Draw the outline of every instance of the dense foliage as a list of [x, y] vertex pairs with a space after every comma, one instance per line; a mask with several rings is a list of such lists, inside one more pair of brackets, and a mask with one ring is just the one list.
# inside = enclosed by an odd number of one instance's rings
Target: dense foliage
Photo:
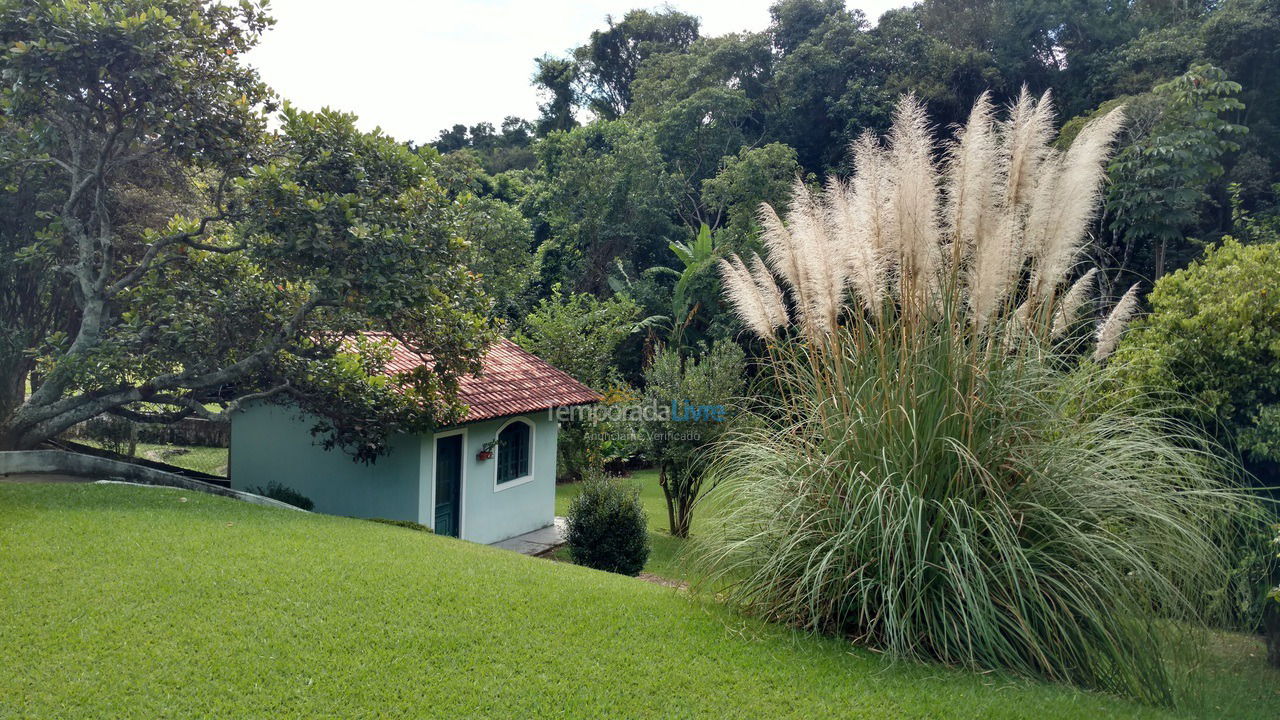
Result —
[[585, 481], [579, 493], [570, 504], [565, 540], [574, 563], [605, 571], [634, 576], [642, 570], [650, 551], [647, 524], [647, 517], [636, 488], [600, 475]]
[[1153, 279], [1160, 279], [1167, 265], [1182, 266], [1200, 250], [1199, 245], [1185, 234], [1200, 222], [1201, 211], [1210, 201], [1207, 188], [1224, 173], [1222, 157], [1240, 148], [1235, 139], [1247, 132], [1247, 128], [1226, 120], [1228, 115], [1245, 109], [1236, 97], [1241, 85], [1227, 80], [1224, 70], [1208, 65], [1195, 65], [1185, 74], [1155, 87], [1150, 94], [1128, 102], [1129, 128], [1123, 147], [1109, 167], [1110, 182], [1107, 199], [1108, 227], [1115, 241], [1110, 249], [1116, 256], [1118, 270], [1136, 270]]
[[[30, 190], [25, 203], [8, 203], [0, 265], [8, 267], [4, 297], [22, 310], [5, 316], [3, 372], [9, 393], [0, 405], [0, 448], [28, 448], [103, 412], [138, 420], [167, 421], [191, 415], [219, 418], [249, 400], [287, 401], [318, 416], [323, 441], [367, 460], [379, 455], [387, 436], [457, 417], [456, 377], [475, 368], [489, 336], [488, 303], [466, 261], [457, 226], [466, 213], [443, 189], [430, 162], [381, 134], [359, 132], [351, 115], [283, 110], [278, 134], [264, 134], [271, 93], [235, 56], [251, 48], [270, 22], [255, 2], [230, 6], [186, 0], [132, 0], [110, 4], [35, 2], [0, 5], [0, 71], [4, 76], [4, 172]], [[369, 332], [386, 333], [438, 359], [433, 369], [393, 380], [383, 375], [388, 348]]]
[[[566, 293], [558, 286], [528, 316], [514, 338], [519, 345], [602, 394], [629, 396], [629, 389], [618, 368], [623, 343], [635, 332], [639, 309], [634, 302], [622, 294], [602, 301], [587, 293]], [[604, 469], [605, 465], [627, 459], [638, 449], [638, 439], [630, 438], [612, 423], [590, 423], [580, 420], [562, 423], [559, 443], [557, 477], [563, 480], [577, 480]]]
[[[436, 296], [467, 297], [436, 318], [415, 317], [417, 345], [461, 361], [436, 380], [415, 378], [441, 418], [451, 414], [448, 375], [468, 368], [484, 336], [476, 318], [488, 312], [515, 330], [556, 285], [602, 298], [630, 294], [642, 317], [669, 318], [653, 339], [676, 345], [732, 338], [736, 332], [709, 272], [686, 273], [672, 247], [693, 244], [704, 224], [715, 239], [714, 255], [759, 250], [759, 203], [786, 204], [792, 179], [846, 170], [844, 148], [865, 130], [886, 130], [899, 93], [915, 92], [941, 129], [962, 122], [976, 95], [989, 90], [997, 104], [1013, 101], [1022, 86], [1051, 91], [1064, 116], [1085, 119], [1126, 98], [1132, 115], [1110, 172], [1107, 212], [1093, 227], [1104, 295], [1115, 298], [1138, 277], [1151, 278], [1183, 266], [1230, 227], [1225, 187], [1238, 183], [1242, 206], [1261, 217], [1273, 213], [1275, 172], [1280, 156], [1279, 8], [1274, 0], [1236, 0], [1175, 6], [1042, 0], [928, 1], [886, 13], [875, 22], [837, 0], [779, 0], [763, 31], [704, 36], [695, 16], [673, 9], [635, 10], [609, 20], [568, 54], [538, 59], [532, 79], [543, 95], [542, 116], [447, 128], [430, 148], [416, 148], [415, 179], [384, 164], [399, 183], [436, 182], [419, 203], [449, 253], [412, 270], [444, 278]], [[196, 265], [226, 273], [244, 232], [261, 232], [243, 199], [266, 183], [291, 182], [288, 156], [321, 142], [349, 142], [348, 153], [393, 151], [335, 137], [337, 118], [294, 113], [278, 143], [263, 135], [273, 95], [239, 59], [273, 23], [258, 3], [223, 5], [182, 0], [134, 0], [110, 5], [16, 1], [3, 4], [5, 94], [0, 136], [0, 172], [6, 185], [0, 295], [6, 322], [0, 337], [0, 406], [7, 444], [30, 444], [83, 415], [107, 411], [166, 419], [245, 393], [279, 392], [287, 370], [328, 355], [325, 375], [348, 390], [344, 404], [311, 408], [334, 415], [329, 439], [350, 448], [359, 425], [372, 437], [412, 425], [407, 414], [394, 421], [370, 411], [391, 399], [340, 368], [333, 348], [302, 348], [263, 339], [205, 350], [191, 337], [159, 362], [168, 371], [219, 369], [260, 349], [251, 372], [187, 383], [108, 398], [50, 418], [40, 411], [13, 420], [28, 385], [46, 388], [37, 405], [157, 379], [113, 373], [86, 379], [52, 361], [75, 344], [87, 308], [120, 306], [124, 284], [145, 284]], [[326, 326], [403, 327], [408, 319], [383, 298], [341, 292], [341, 309], [324, 300], [311, 312]], [[322, 211], [281, 207], [270, 231], [305, 236], [314, 217], [346, 207], [331, 176], [295, 198], [265, 190], [276, 201], [334, 202]], [[237, 311], [141, 292], [179, 315]], [[379, 269], [355, 263], [366, 276], [341, 281], [406, 291]], [[645, 356], [636, 340], [620, 370], [629, 382], [640, 382]], [[110, 243], [110, 267], [77, 260], [83, 248]], [[108, 150], [100, 172], [72, 162], [81, 154]], [[292, 277], [263, 279], [301, 297], [297, 262]], [[371, 392], [376, 398], [345, 418], [337, 410]], [[367, 228], [385, 221], [385, 206], [353, 223]], [[113, 331], [115, 319], [91, 312], [88, 325]], [[270, 319], [297, 337], [281, 305]], [[380, 192], [376, 180], [341, 193]], [[494, 298], [491, 305], [479, 300], [467, 282]], [[425, 337], [430, 322], [449, 338]], [[124, 347], [114, 334], [102, 347]], [[372, 355], [353, 366], [374, 367]], [[253, 166], [280, 170], [259, 176]]]
[[[488, 125], [444, 131], [435, 146], [443, 152], [478, 152], [492, 169], [517, 152], [535, 159], [494, 184], [493, 195], [518, 205], [535, 232], [536, 276], [528, 288], [526, 312], [556, 284], [597, 296], [626, 293], [640, 305], [642, 317], [671, 318], [673, 308], [697, 308], [687, 325], [692, 343], [733, 338], [737, 331], [709, 276], [683, 289], [669, 245], [692, 242], [705, 224], [716, 241], [716, 256], [760, 250], [759, 204], [787, 205], [793, 180], [846, 172], [846, 148], [864, 132], [887, 131], [897, 97], [911, 91], [926, 105], [938, 131], [963, 122], [973, 101], [985, 90], [997, 106], [1013, 102], [1024, 85], [1037, 95], [1049, 90], [1065, 122], [1064, 143], [1089, 120], [1125, 103], [1129, 118], [1108, 171], [1105, 212], [1092, 223], [1090, 254], [1101, 270], [1096, 280], [1103, 296], [1114, 301], [1138, 279], [1140, 301], [1158, 277], [1183, 267], [1231, 228], [1227, 188], [1237, 183], [1243, 208], [1260, 216], [1275, 215], [1277, 170], [1280, 166], [1280, 77], [1280, 7], [1275, 0], [1238, 0], [1172, 5], [1051, 0], [930, 0], [884, 13], [875, 23], [840, 0], [778, 0], [771, 9], [769, 26], [760, 31], [707, 36], [694, 17], [677, 9], [635, 10], [611, 19], [567, 55], [540, 58], [533, 80], [545, 99], [542, 116], [526, 124], [509, 117], [500, 134]], [[639, 382], [639, 366], [624, 368], [630, 382]], [[669, 325], [655, 334], [669, 344]], [[652, 273], [654, 267], [672, 267], [677, 273]]]
[[1276, 468], [1280, 466], [1280, 241], [1244, 245], [1230, 236], [1185, 269], [1162, 278], [1148, 297], [1153, 310], [1139, 322], [1120, 350], [1126, 380], [1135, 386], [1163, 388], [1191, 399], [1209, 414], [1208, 427], [1218, 429], [1224, 444], [1236, 443], [1263, 486], [1272, 487], [1280, 483]]

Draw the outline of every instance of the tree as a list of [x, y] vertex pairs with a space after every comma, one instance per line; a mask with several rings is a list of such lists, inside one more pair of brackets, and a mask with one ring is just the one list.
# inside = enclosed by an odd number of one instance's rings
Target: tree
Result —
[[627, 117], [654, 126], [655, 141], [674, 174], [682, 180], [683, 189], [678, 210], [685, 224], [694, 229], [704, 222], [715, 225], [714, 215], [701, 199], [701, 184], [716, 173], [723, 158], [757, 142], [766, 133], [764, 95], [773, 66], [768, 37], [762, 34], [742, 34], [699, 40], [685, 52], [660, 54], [645, 60], [633, 84], [633, 101]]
[[1220, 157], [1239, 148], [1233, 138], [1248, 131], [1223, 116], [1244, 107], [1236, 98], [1241, 86], [1227, 79], [1223, 71], [1210, 65], [1196, 65], [1178, 78], [1154, 87], [1150, 103], [1136, 103], [1131, 117], [1130, 138], [1111, 162], [1106, 206], [1116, 243], [1116, 256], [1123, 258], [1122, 267], [1130, 267], [1130, 260], [1137, 252], [1149, 256], [1151, 277], [1158, 280], [1164, 273], [1170, 251], [1180, 260], [1186, 259], [1185, 234], [1198, 220], [1201, 206], [1209, 199], [1205, 187], [1224, 172]]
[[466, 242], [466, 266], [475, 273], [487, 297], [492, 300], [491, 312], [495, 317], [517, 322], [523, 320], [528, 309], [530, 284], [534, 278], [534, 249], [533, 234], [529, 222], [515, 207], [500, 196], [499, 183], [482, 168], [476, 152], [468, 147], [440, 157], [428, 147], [418, 152], [436, 165], [437, 177], [459, 209], [457, 232]]
[[859, 11], [848, 11], [842, 2], [830, 0], [787, 0], [771, 7], [772, 23], [768, 32], [780, 54], [773, 69], [772, 90], [775, 100], [766, 119], [772, 131], [768, 139], [786, 143], [797, 151], [802, 166], [814, 170], [835, 166], [844, 159], [845, 148], [861, 131], [868, 117], [860, 117], [856, 123], [844, 113], [845, 103], [837, 102], [846, 94], [859, 91], [859, 79], [872, 80], [871, 85], [881, 84], [866, 62], [869, 58], [865, 16]]
[[[714, 268], [715, 263], [720, 257], [717, 241], [709, 226], [702, 224], [692, 242], [671, 242], [668, 247], [680, 262], [681, 267], [655, 266], [647, 269], [642, 275], [646, 279], [665, 277], [674, 280], [674, 285], [661, 297], [667, 306], [661, 309], [667, 314], [652, 314], [639, 323], [638, 328], [662, 329], [666, 336], [664, 340], [657, 340], [655, 344], [681, 350], [687, 345], [689, 332], [703, 307], [704, 301], [709, 297], [713, 299], [719, 287]], [[645, 295], [650, 288], [634, 282], [625, 273], [610, 278], [610, 287], [617, 293], [632, 296], [638, 290]]]
[[490, 122], [482, 122], [468, 128], [460, 123], [450, 129], [441, 131], [432, 146], [441, 153], [446, 154], [467, 150], [473, 151], [486, 172], [499, 173], [514, 169], [529, 169], [534, 163], [534, 157], [530, 146], [533, 140], [534, 126], [528, 121], [515, 116], [506, 116], [499, 133]]
[[790, 198], [792, 185], [801, 171], [794, 148], [781, 143], [771, 143], [760, 147], [741, 149], [736, 155], [725, 157], [718, 173], [703, 183], [702, 191], [704, 203], [711, 209], [717, 224], [724, 222], [724, 231], [729, 234], [729, 242], [735, 251], [743, 252], [759, 234], [758, 212], [761, 205], [767, 203], [774, 207], [784, 207]]
[[[322, 418], [315, 431], [363, 460], [377, 457], [388, 434], [452, 419], [462, 412], [455, 399], [457, 375], [475, 370], [489, 335], [480, 288], [461, 263], [462, 245], [453, 231], [457, 212], [423, 160], [386, 136], [357, 132], [353, 117], [329, 111], [311, 115], [286, 108], [277, 140], [262, 142], [270, 91], [234, 57], [251, 48], [270, 21], [253, 1], [232, 7], [189, 0], [123, 0], [108, 5], [39, 1], [0, 9], [6, 175], [42, 166], [57, 189], [41, 195], [38, 218], [49, 220], [28, 245], [8, 240], [0, 265], [23, 263], [23, 272], [69, 285], [74, 308], [67, 318], [65, 297], [37, 284], [20, 296], [17, 304], [33, 308], [6, 337], [18, 337], [32, 364], [6, 367], [5, 387], [30, 385], [30, 393], [0, 416], [0, 448], [29, 448], [103, 412], [139, 420], [168, 421], [192, 415], [220, 418], [251, 399], [289, 402]], [[131, 181], [164, 169], [192, 190], [176, 217], [158, 223], [126, 201]], [[435, 366], [392, 383], [380, 375], [389, 357], [386, 345], [364, 331], [383, 331], [436, 358]]]
[[[618, 295], [603, 301], [591, 295], [566, 293], [558, 284], [551, 289], [551, 297], [543, 300], [525, 320], [525, 325], [513, 338], [517, 344], [600, 393], [617, 390], [624, 395], [630, 394], [617, 369], [619, 349], [625, 339], [635, 330], [640, 309], [626, 295]], [[577, 480], [602, 469], [607, 461], [625, 459], [635, 444], [621, 434], [621, 428], [605, 423], [594, 425], [579, 421], [565, 422], [559, 436], [560, 440], [558, 477]]]
[[699, 23], [696, 17], [668, 8], [660, 11], [630, 10], [619, 23], [611, 17], [605, 18], [609, 28], [592, 32], [589, 43], [575, 50], [575, 58], [580, 68], [583, 100], [597, 116], [607, 119], [616, 119], [628, 111], [632, 98], [631, 86], [642, 64], [653, 55], [684, 51], [697, 40]]
[[571, 59], [555, 58], [548, 55], [536, 60], [537, 69], [532, 80], [533, 85], [540, 89], [540, 94], [546, 99], [539, 106], [540, 116], [535, 124], [536, 133], [540, 138], [554, 131], [567, 131], [576, 126], [577, 122], [573, 113], [578, 100], [575, 88], [579, 75], [578, 65]]
[[512, 337], [517, 344], [595, 390], [604, 390], [614, 380], [618, 349], [624, 339], [633, 332], [639, 310], [629, 298], [620, 295], [604, 300], [585, 294], [566, 293], [560, 285], [551, 289], [551, 297], [542, 300], [525, 320], [524, 327]]
[[[1280, 0], [1225, 0], [1206, 17], [1199, 31], [1205, 50], [1205, 59], [1225, 72], [1242, 86], [1239, 98], [1246, 108], [1235, 117], [1235, 121], [1250, 128], [1250, 134], [1241, 141], [1245, 149], [1263, 157], [1272, 169], [1280, 162], [1280, 74], [1274, 70], [1280, 66]], [[1264, 174], [1274, 177], [1269, 171]]]
[[795, 52], [832, 19], [848, 22], [856, 20], [843, 0], [781, 0], [770, 7], [771, 23], [769, 33], [777, 50], [783, 54]]
[[69, 283], [47, 270], [52, 261], [51, 216], [41, 209], [59, 202], [61, 186], [51, 166], [45, 163], [18, 163], [11, 158], [23, 148], [16, 143], [21, 135], [7, 118], [0, 117], [0, 164], [5, 191], [0, 197], [0, 328], [0, 418], [7, 417], [24, 400], [28, 378], [34, 368], [35, 359], [27, 351], [55, 332], [72, 333], [76, 305]]
[[566, 133], [553, 133], [535, 147], [541, 165], [529, 197], [527, 214], [535, 218], [535, 228], [545, 240], [539, 248], [543, 288], [562, 283], [580, 292], [604, 292], [616, 258], [621, 258], [629, 270], [651, 266], [679, 232], [671, 217], [680, 184], [670, 175], [655, 144], [651, 130], [620, 121], [599, 121]]
[[683, 538], [689, 536], [695, 504], [702, 492], [705, 448], [723, 433], [728, 419], [726, 410], [743, 391], [744, 355], [739, 345], [728, 341], [719, 341], [697, 358], [683, 358], [676, 349], [667, 349], [657, 355], [646, 371], [645, 400], [672, 411], [671, 418], [649, 422], [650, 451], [659, 468], [659, 482], [665, 496], [671, 535]]

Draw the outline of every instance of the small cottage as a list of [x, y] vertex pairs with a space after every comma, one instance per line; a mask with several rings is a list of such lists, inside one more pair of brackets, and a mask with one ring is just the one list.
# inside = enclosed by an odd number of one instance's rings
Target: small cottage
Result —
[[[233, 489], [243, 490], [280, 483], [312, 499], [317, 512], [357, 517], [411, 520], [431, 527], [438, 533], [480, 543], [497, 542], [553, 524], [559, 423], [554, 419], [554, 408], [598, 402], [599, 397], [588, 387], [503, 338], [488, 350], [480, 374], [460, 379], [460, 399], [470, 407], [463, 423], [427, 434], [392, 438], [389, 453], [371, 465], [358, 464], [339, 451], [324, 451], [309, 431], [315, 423], [289, 408], [264, 403], [241, 410], [231, 419], [230, 478]], [[399, 373], [430, 363], [430, 359], [398, 346], [389, 371]]]

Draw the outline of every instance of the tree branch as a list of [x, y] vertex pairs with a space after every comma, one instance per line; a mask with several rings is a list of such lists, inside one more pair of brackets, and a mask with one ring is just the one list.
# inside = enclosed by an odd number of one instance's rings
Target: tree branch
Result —
[[192, 414], [188, 408], [183, 408], [170, 413], [145, 413], [129, 409], [125, 407], [110, 408], [106, 413], [134, 422], [168, 424], [184, 419]]

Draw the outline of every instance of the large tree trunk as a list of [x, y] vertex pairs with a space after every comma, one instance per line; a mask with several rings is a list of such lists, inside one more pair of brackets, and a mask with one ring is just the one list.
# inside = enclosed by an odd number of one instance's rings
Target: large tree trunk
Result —
[[20, 364], [14, 363], [10, 364], [0, 363], [0, 422], [9, 417], [22, 403], [25, 398], [25, 390], [28, 374], [27, 369]]
[[26, 385], [30, 370], [30, 360], [24, 357], [0, 358], [0, 451], [17, 449], [17, 439], [9, 429], [9, 424], [18, 409], [24, 402], [26, 395]]
[[18, 446], [17, 439], [13, 434], [9, 432], [5, 426], [0, 425], [0, 451], [8, 451], [24, 449]]

